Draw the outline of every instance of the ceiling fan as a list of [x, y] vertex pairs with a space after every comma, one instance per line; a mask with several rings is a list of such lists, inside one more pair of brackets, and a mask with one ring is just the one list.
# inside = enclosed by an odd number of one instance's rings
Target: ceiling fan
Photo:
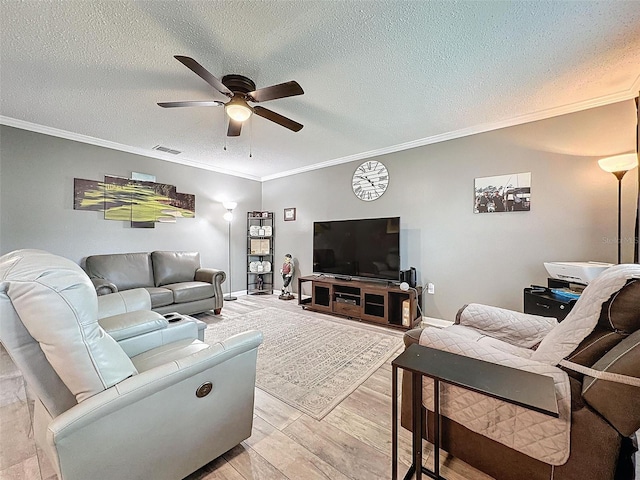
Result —
[[255, 83], [250, 79], [241, 75], [234, 74], [226, 75], [220, 80], [208, 71], [194, 59], [184, 56], [176, 55], [175, 58], [195, 73], [222, 94], [231, 99], [225, 103], [217, 100], [203, 101], [158, 102], [158, 105], [164, 108], [202, 106], [224, 106], [229, 121], [227, 136], [240, 136], [243, 122], [249, 118], [253, 113], [282, 126], [296, 132], [302, 129], [303, 125], [273, 111], [260, 106], [250, 106], [248, 102], [256, 103], [304, 94], [303, 90], [296, 80], [263, 88], [257, 90]]

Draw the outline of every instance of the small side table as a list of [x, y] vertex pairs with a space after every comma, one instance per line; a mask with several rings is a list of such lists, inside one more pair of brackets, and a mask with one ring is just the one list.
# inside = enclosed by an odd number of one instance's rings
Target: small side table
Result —
[[[553, 378], [548, 376], [537, 374], [419, 345], [415, 343], [409, 347], [392, 362], [392, 480], [397, 480], [398, 444], [397, 396], [398, 368], [412, 373], [412, 411], [413, 417], [412, 464], [403, 479], [409, 480], [415, 472], [416, 480], [421, 480], [423, 473], [433, 479], [444, 479], [440, 474], [439, 450], [440, 444], [440, 383], [446, 383], [487, 395], [517, 405], [555, 417], [559, 417]], [[430, 470], [422, 466], [422, 376], [433, 378], [434, 384], [434, 413], [435, 417], [434, 440], [434, 468]]]

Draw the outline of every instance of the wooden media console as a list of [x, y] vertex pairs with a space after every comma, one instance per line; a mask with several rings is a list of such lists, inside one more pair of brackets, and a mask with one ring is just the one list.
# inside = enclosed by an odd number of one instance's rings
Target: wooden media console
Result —
[[[312, 275], [298, 278], [298, 304], [305, 309], [347, 317], [398, 328], [409, 329], [419, 324], [421, 320], [418, 305], [422, 306], [422, 287], [402, 291], [398, 285], [382, 282], [355, 280], [348, 280], [320, 275]], [[311, 283], [311, 292], [303, 297], [304, 283]]]

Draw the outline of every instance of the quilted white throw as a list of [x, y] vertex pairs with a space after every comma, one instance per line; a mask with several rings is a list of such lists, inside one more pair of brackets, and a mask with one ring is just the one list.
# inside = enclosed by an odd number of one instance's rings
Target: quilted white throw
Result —
[[[618, 265], [607, 270], [595, 279], [584, 291], [580, 299], [565, 320], [550, 330], [535, 351], [519, 346], [505, 344], [504, 349], [497, 340], [483, 341], [492, 332], [481, 332], [467, 326], [459, 325], [443, 329], [425, 328], [420, 336], [420, 344], [458, 354], [553, 377], [560, 418], [555, 418], [451, 385], [442, 384], [440, 406], [441, 414], [477, 433], [484, 435], [513, 449], [551, 465], [561, 465], [567, 461], [570, 450], [570, 433], [571, 411], [570, 387], [567, 374], [556, 366], [564, 358], [573, 352], [578, 345], [597, 325], [602, 305], [631, 278], [640, 278], [640, 265]], [[423, 379], [423, 402], [425, 407], [433, 411], [433, 382], [428, 379]], [[478, 323], [486, 322], [487, 312], [479, 308], [471, 308], [467, 314], [482, 316]], [[514, 316], [510, 321], [517, 322], [519, 318]], [[517, 330], [517, 325], [510, 325], [511, 329]], [[473, 324], [473, 319], [465, 324]]]

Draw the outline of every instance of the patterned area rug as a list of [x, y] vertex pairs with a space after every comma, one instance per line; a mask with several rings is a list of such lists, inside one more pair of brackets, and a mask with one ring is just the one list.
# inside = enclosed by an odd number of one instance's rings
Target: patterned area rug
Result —
[[269, 307], [231, 318], [216, 318], [211, 316], [206, 319], [208, 326], [205, 332], [205, 342], [212, 344], [237, 333], [252, 329], [262, 331], [265, 339], [258, 352], [256, 385], [261, 389], [316, 419], [320, 420], [351, 393], [391, 356], [402, 344], [401, 337], [360, 327], [356, 324], [351, 326], [300, 313], [291, 312], [273, 307]]

